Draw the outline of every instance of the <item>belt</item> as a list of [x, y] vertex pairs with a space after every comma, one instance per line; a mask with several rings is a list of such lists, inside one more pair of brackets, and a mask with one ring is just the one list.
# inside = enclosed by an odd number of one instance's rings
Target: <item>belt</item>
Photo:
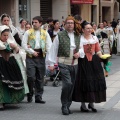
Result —
[[77, 65], [78, 64], [78, 60], [76, 59], [71, 59], [68, 57], [59, 57], [58, 62], [66, 65]]
[[34, 51], [38, 52], [38, 56], [36, 57], [32, 55], [32, 57], [31, 57], [28, 55], [26, 55], [26, 58], [31, 58], [36, 59], [43, 58], [43, 54], [42, 49], [34, 49]]
[[44, 58], [39, 56], [35, 57], [33, 56], [31, 57], [28, 55], [26, 55], [26, 58], [37, 59]]

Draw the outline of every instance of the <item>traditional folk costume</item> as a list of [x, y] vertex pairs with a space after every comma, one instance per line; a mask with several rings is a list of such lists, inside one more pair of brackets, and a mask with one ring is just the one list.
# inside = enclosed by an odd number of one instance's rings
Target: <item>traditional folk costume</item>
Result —
[[109, 41], [110, 39], [110, 45], [112, 49], [114, 38], [115, 40], [115, 35], [112, 27], [108, 27], [107, 29], [108, 35]]
[[117, 54], [119, 54], [120, 56], [120, 22], [117, 26], [117, 35], [116, 33], [117, 41]]
[[[20, 49], [18, 54], [14, 54], [15, 58], [17, 61], [21, 70], [21, 71], [23, 78], [24, 82], [25, 94], [29, 93], [28, 85], [27, 84], [27, 79], [26, 72], [25, 63], [24, 65], [23, 60], [25, 60], [25, 52], [21, 46], [19, 45], [21, 45], [21, 41], [19, 37], [17, 29], [13, 26], [12, 21], [9, 15], [9, 21], [10, 19], [9, 23], [9, 27], [11, 32], [10, 34], [13, 36], [13, 40], [12, 38], [13, 42], [17, 42], [15, 43], [18, 44], [19, 48]], [[2, 25], [2, 21], [1, 20], [2, 16], [5, 16], [3, 15], [8, 16], [7, 14], [2, 14], [0, 18], [0, 25]]]
[[[101, 49], [102, 54], [111, 54], [112, 53], [112, 49], [110, 43], [110, 39], [112, 38], [110, 34], [112, 32], [108, 32], [110, 31], [106, 29], [108, 28], [102, 28], [104, 29], [99, 28], [99, 30], [98, 28], [96, 33], [100, 43]], [[103, 66], [105, 70], [105, 73], [104, 73], [107, 78], [108, 75], [109, 70], [110, 72], [109, 66], [111, 66], [111, 63], [109, 62], [104, 62], [104, 65]]]
[[[21, 45], [21, 40], [18, 33], [18, 30], [13, 26], [12, 21], [10, 17], [11, 16], [8, 17], [9, 19], [9, 27], [11, 31], [12, 35], [13, 36], [15, 41], [20, 45]], [[0, 17], [0, 25], [3, 25], [1, 19], [4, 15], [5, 17], [9, 16], [6, 14], [2, 14]]]
[[98, 38], [101, 45], [101, 49], [103, 54], [110, 54], [111, 53], [110, 42], [108, 38], [108, 30], [105, 28], [101, 29], [100, 27], [98, 30], [97, 28], [96, 34]]
[[75, 82], [75, 85], [73, 95], [73, 101], [80, 102], [85, 102], [94, 103], [92, 102], [98, 103], [106, 101], [106, 83], [104, 75], [102, 66], [101, 65], [101, 61], [97, 54], [101, 52], [100, 49], [99, 42], [96, 36], [91, 35], [91, 39], [90, 37], [89, 41], [84, 38], [84, 36], [81, 36], [80, 47], [80, 58], [78, 60], [78, 71], [77, 78]]
[[[62, 85], [61, 99], [62, 107], [62, 111], [63, 115], [67, 115], [70, 114], [70, 110], [69, 109], [72, 102], [72, 95], [74, 86], [75, 78], [76, 80], [77, 66], [78, 63], [76, 58], [75, 60], [73, 57], [74, 53], [79, 51], [80, 40], [80, 36], [79, 33], [77, 34], [76, 30], [78, 29], [74, 28], [75, 31], [71, 32], [64, 30], [58, 33], [58, 34], [55, 38], [52, 45], [49, 53], [48, 60], [50, 64], [50, 66], [54, 65], [56, 62], [57, 56], [58, 58], [58, 65], [61, 73]], [[75, 22], [74, 18], [70, 16], [66, 18], [66, 22], [68, 20], [73, 20]], [[79, 29], [79, 24], [78, 27]]]
[[23, 29], [20, 27], [16, 27], [17, 30], [20, 38], [22, 41], [23, 37], [23, 36], [25, 32], [25, 28]]
[[53, 44], [50, 51], [49, 56], [48, 58], [51, 63], [55, 64], [56, 63], [57, 55], [58, 57], [58, 65], [61, 72], [62, 82], [62, 88], [61, 99], [62, 107], [67, 107], [69, 108], [72, 102], [72, 93], [75, 80], [77, 71], [77, 63], [78, 63], [76, 59], [74, 61], [73, 59], [74, 49], [76, 49], [76, 51], [79, 51], [79, 44], [80, 38], [79, 36], [75, 36], [74, 31], [73, 33], [69, 33], [65, 30], [61, 31], [63, 32], [58, 33], [58, 34], [55, 38], [53, 42]]
[[20, 28], [22, 27], [17, 27], [17, 28], [20, 33], [20, 34], [24, 35], [25, 31], [25, 29]]
[[108, 37], [110, 45], [111, 53], [111, 54], [115, 52], [113, 50], [112, 52], [113, 46], [114, 48], [113, 44], [115, 41], [115, 35], [112, 27], [108, 27], [107, 30]]
[[[11, 39], [14, 39], [11, 35], [10, 33], [8, 40], [6, 42], [2, 42], [0, 39], [0, 80], [1, 78], [0, 83], [0, 103], [16, 103], [21, 102], [24, 98], [24, 85], [23, 78], [21, 72], [21, 71], [17, 62], [14, 56], [14, 50], [10, 48], [10, 45], [8, 44], [12, 43], [17, 44]], [[5, 25], [1, 26], [0, 27], [0, 35], [1, 37], [1, 32], [6, 29], [8, 29], [10, 28]]]
[[[31, 102], [33, 95], [33, 88], [35, 87], [35, 102], [38, 101], [42, 101], [42, 97], [44, 90], [44, 84], [45, 68], [45, 61], [46, 53], [48, 53], [52, 43], [51, 39], [47, 31], [44, 30], [40, 28], [39, 30], [36, 30], [32, 28], [26, 31], [23, 37], [22, 45], [27, 54], [26, 57], [26, 63], [27, 77], [27, 81], [29, 89], [29, 93], [27, 94], [28, 98], [28, 102]], [[39, 53], [40, 54], [36, 57], [33, 55], [35, 51]], [[30, 47], [27, 46], [29, 45]], [[34, 84], [35, 82], [35, 85]]]

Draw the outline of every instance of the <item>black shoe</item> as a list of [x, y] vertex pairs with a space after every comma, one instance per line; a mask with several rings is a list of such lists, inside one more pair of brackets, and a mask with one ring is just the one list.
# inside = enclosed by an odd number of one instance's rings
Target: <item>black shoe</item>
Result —
[[69, 114], [73, 114], [73, 113], [68, 107]]
[[3, 111], [4, 109], [4, 107], [2, 107], [1, 106], [0, 111]]
[[27, 96], [27, 100], [29, 104], [30, 103], [33, 101], [32, 96]]
[[46, 101], [40, 100], [35, 100], [35, 103], [39, 103], [44, 104], [46, 103]]
[[97, 109], [94, 108], [89, 105], [91, 104], [88, 104], [88, 108], [92, 110], [93, 112], [97, 112]]
[[65, 115], [69, 115], [69, 111], [67, 106], [63, 106], [65, 107], [62, 107], [62, 114]]
[[87, 109], [83, 109], [82, 105], [80, 109], [81, 109], [81, 112], [89, 112], [89, 110]]
[[4, 105], [2, 103], [0, 106], [0, 111], [3, 111], [4, 109]]

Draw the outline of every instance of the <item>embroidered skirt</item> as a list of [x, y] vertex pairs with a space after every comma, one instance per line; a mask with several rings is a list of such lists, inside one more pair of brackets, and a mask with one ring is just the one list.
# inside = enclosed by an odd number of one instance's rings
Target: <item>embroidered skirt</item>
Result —
[[23, 80], [20, 69], [14, 57], [12, 55], [12, 58], [11, 56], [7, 62], [4, 58], [3, 60], [3, 57], [0, 57], [0, 103], [17, 103], [24, 99], [24, 87]]

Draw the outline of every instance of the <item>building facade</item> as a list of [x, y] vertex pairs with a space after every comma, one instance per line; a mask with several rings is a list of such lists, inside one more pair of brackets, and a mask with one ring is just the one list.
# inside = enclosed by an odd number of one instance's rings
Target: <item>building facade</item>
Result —
[[[97, 24], [100, 22], [104, 21], [102, 20], [112, 21], [113, 19], [113, 17], [116, 21], [119, 17], [119, 2], [116, 1], [118, 0], [93, 0], [93, 4], [92, 2], [92, 4], [85, 4], [87, 3], [82, 4], [70, 5], [72, 6], [71, 9], [74, 6], [75, 9], [77, 9], [76, 11], [80, 11], [78, 12], [76, 12], [76, 13], [81, 15], [84, 21], [85, 20], [86, 20], [90, 22], [95, 22]], [[74, 9], [74, 12], [72, 9], [71, 13], [76, 14], [74, 13], [75, 11]], [[86, 1], [87, 0], [80, 0], [82, 1]], [[92, 1], [92, 0], [88, 0], [88, 1]]]
[[116, 21], [119, 17], [119, 2], [116, 1], [118, 0], [101, 0], [100, 5], [100, 21], [106, 20], [109, 21], [113, 20], [113, 17]]
[[[72, 15], [79, 14], [84, 19], [82, 20], [86, 20], [90, 22], [92, 21], [96, 22], [96, 24], [103, 21], [103, 20], [112, 21], [113, 17], [114, 19], [118, 19], [119, 17], [119, 2], [116, 1], [118, 0], [76, 0], [74, 1], [79, 1], [79, 3], [74, 4], [70, 1], [72, 0], [0, 0], [0, 14], [6, 13], [10, 15], [15, 26], [18, 26], [20, 18], [23, 18], [29, 21], [31, 21], [34, 16], [36, 16], [40, 15], [43, 17], [44, 21], [49, 17], [51, 17], [54, 19], [58, 19], [61, 23], [68, 15]], [[91, 3], [80, 3], [80, 1], [86, 2], [87, 1], [94, 1]], [[9, 4], [6, 4], [7, 3]]]
[[0, 0], [0, 15], [4, 13], [6, 13], [11, 16], [12, 21], [15, 26], [18, 26], [19, 24], [19, 20], [22, 18], [27, 19], [25, 20], [31, 21], [32, 17], [39, 15], [40, 15], [40, 0]]
[[[100, 22], [99, 21], [99, 0], [93, 0], [88, 0], [88, 3], [85, 1], [81, 2], [83, 3], [77, 4], [78, 3], [74, 4], [71, 4], [71, 14], [75, 15], [76, 14], [80, 14], [83, 20], [86, 20], [90, 22], [93, 21], [96, 23]], [[74, 12], [74, 9], [78, 9], [76, 10]], [[89, 3], [89, 1], [90, 1], [92, 2]]]

